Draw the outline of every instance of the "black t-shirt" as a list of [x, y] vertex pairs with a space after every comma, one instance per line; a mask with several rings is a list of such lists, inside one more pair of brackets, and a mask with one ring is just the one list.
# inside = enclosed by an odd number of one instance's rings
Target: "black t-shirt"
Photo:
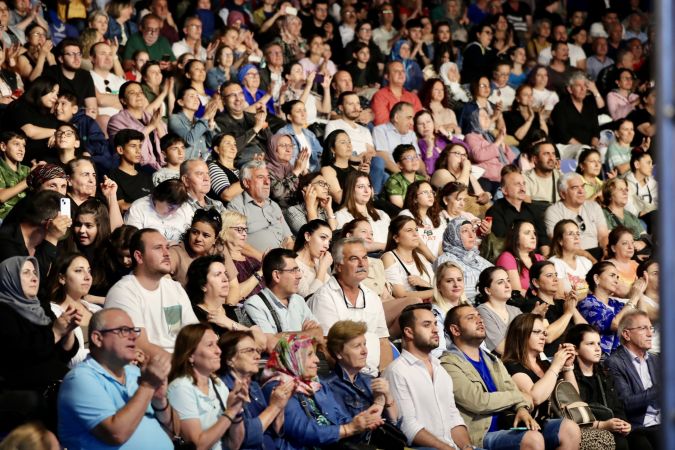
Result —
[[[503, 114], [505, 125], [507, 130], [507, 134], [515, 137], [515, 132], [527, 122], [520, 111], [508, 111]], [[535, 116], [527, 133], [520, 141], [520, 147], [521, 152], [529, 146], [529, 144], [532, 140], [533, 134], [540, 129], [540, 124], [539, 113], [534, 113]]]
[[[540, 378], [535, 372], [518, 362], [506, 362], [504, 364], [508, 372], [512, 376], [518, 373], [523, 373], [529, 376], [533, 383], [539, 382]], [[549, 400], [546, 400], [534, 409], [532, 416], [536, 419], [548, 418], [548, 412]], [[542, 369], [544, 372], [550, 367], [549, 362], [543, 361], [541, 363]]]
[[71, 92], [76, 95], [79, 106], [84, 106], [84, 99], [96, 96], [94, 83], [89, 72], [82, 69], [77, 69], [72, 80], [66, 77], [59, 66], [52, 66], [45, 69], [43, 74], [52, 78], [58, 82], [60, 91], [66, 90]]
[[[637, 108], [628, 114], [627, 119], [632, 121], [634, 125], [635, 132], [633, 141], [631, 142], [631, 146], [635, 147], [641, 145], [642, 141], [646, 136], [638, 130], [638, 126], [646, 123], [653, 124], [655, 123], [655, 117], [645, 109], [641, 108]], [[650, 150], [655, 148], [654, 138], [652, 139]]]
[[118, 200], [123, 200], [128, 203], [132, 203], [134, 201], [151, 193], [153, 189], [153, 185], [151, 176], [140, 171], [135, 175], [130, 175], [122, 171], [118, 168], [114, 168], [109, 174], [108, 177], [117, 183], [118, 187], [117, 192], [117, 196]]
[[[56, 129], [61, 122], [57, 118], [47, 111], [34, 106], [22, 98], [10, 105], [5, 116], [7, 122], [4, 128], [7, 130], [20, 130], [22, 126], [28, 124], [43, 128], [52, 129]], [[58, 160], [58, 151], [47, 147], [48, 139], [35, 139], [27, 138], [26, 143], [26, 152], [23, 162], [24, 165], [30, 165], [31, 160], [53, 162], [55, 159]]]

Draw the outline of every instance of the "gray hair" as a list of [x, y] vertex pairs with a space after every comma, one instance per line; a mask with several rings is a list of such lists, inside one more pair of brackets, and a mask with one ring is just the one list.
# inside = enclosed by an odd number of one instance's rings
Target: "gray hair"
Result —
[[569, 87], [573, 86], [575, 82], [579, 80], [583, 80], [585, 82], [584, 83], [589, 80], [588, 79], [584, 72], [576, 71], [570, 76], [570, 77], [567, 83], [568, 88]]
[[266, 163], [263, 161], [256, 160], [252, 160], [243, 165], [240, 171], [240, 178], [250, 180], [252, 177], [253, 171], [266, 168]]
[[179, 168], [179, 176], [182, 177], [185, 175], [187, 175], [190, 169], [190, 165], [193, 163], [197, 163], [202, 162], [206, 164], [205, 160], [199, 159], [189, 159], [182, 162]]
[[362, 244], [365, 248], [365, 242], [362, 238], [356, 237], [348, 237], [346, 238], [342, 238], [333, 243], [332, 252], [331, 252], [334, 264], [335, 265], [344, 263], [343, 249], [345, 245], [354, 244]]
[[569, 181], [576, 179], [583, 179], [582, 175], [575, 172], [569, 172], [562, 175], [558, 181], [558, 193], [562, 194], [567, 192], [568, 186]]
[[644, 311], [640, 310], [634, 310], [624, 314], [617, 328], [617, 334], [619, 338], [622, 345], [625, 345], [627, 342], [623, 336], [623, 331], [628, 329], [632, 327], [634, 323], [634, 319], [638, 317], [644, 317], [649, 318], [648, 314]]
[[127, 314], [123, 309], [115, 307], [108, 308], [102, 309], [94, 313], [90, 319], [88, 329], [88, 341], [92, 342], [91, 336], [94, 331], [100, 331], [106, 328], [105, 324], [106, 324], [107, 315], [112, 312], [121, 312]]

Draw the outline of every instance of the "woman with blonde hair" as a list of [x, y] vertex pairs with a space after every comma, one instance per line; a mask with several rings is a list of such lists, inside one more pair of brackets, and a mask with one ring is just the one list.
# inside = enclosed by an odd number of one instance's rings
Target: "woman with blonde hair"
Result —
[[244, 255], [242, 251], [246, 245], [247, 231], [247, 219], [244, 215], [234, 211], [226, 210], [221, 214], [222, 222], [222, 228], [219, 236], [223, 241], [232, 259], [237, 270], [237, 279], [239, 283], [239, 292], [240, 300], [245, 299], [256, 294], [264, 288], [264, 282], [262, 276], [262, 268], [261, 261], [251, 256]]
[[40, 423], [33, 422], [22, 425], [12, 430], [0, 443], [0, 450], [56, 450], [61, 448], [55, 435]]
[[[464, 291], [464, 276], [461, 267], [452, 261], [447, 261], [437, 266], [435, 273], [435, 282], [433, 287], [432, 302], [432, 312], [436, 318], [438, 330], [444, 330], [444, 323], [447, 312], [454, 307], [463, 304], [469, 304]], [[449, 341], [444, 333], [439, 333], [439, 345], [436, 349], [432, 351], [432, 355], [438, 357], [445, 351]]]

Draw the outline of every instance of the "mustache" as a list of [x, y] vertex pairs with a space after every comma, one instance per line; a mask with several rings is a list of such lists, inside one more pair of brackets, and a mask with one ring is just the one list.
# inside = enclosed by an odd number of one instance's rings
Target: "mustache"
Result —
[[367, 273], [367, 269], [365, 268], [358, 268], [356, 271], [356, 273]]

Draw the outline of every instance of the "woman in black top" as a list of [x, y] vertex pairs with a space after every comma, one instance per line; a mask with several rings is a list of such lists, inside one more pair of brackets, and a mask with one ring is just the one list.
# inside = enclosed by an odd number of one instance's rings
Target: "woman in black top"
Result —
[[343, 193], [346, 178], [349, 173], [357, 170], [350, 163], [350, 158], [352, 155], [352, 145], [349, 135], [344, 131], [339, 129], [333, 131], [325, 138], [324, 145], [324, 149], [321, 159], [321, 172], [329, 186], [329, 191], [334, 203], [338, 205], [342, 203]]
[[532, 87], [526, 84], [522, 84], [516, 91], [516, 97], [511, 109], [503, 114], [508, 136], [512, 136], [518, 141], [521, 152], [528, 149], [533, 141], [535, 136], [540, 138], [541, 134], [536, 132], [540, 130], [548, 136], [548, 127], [544, 118], [540, 113], [540, 108], [535, 108], [532, 106], [533, 92]]

